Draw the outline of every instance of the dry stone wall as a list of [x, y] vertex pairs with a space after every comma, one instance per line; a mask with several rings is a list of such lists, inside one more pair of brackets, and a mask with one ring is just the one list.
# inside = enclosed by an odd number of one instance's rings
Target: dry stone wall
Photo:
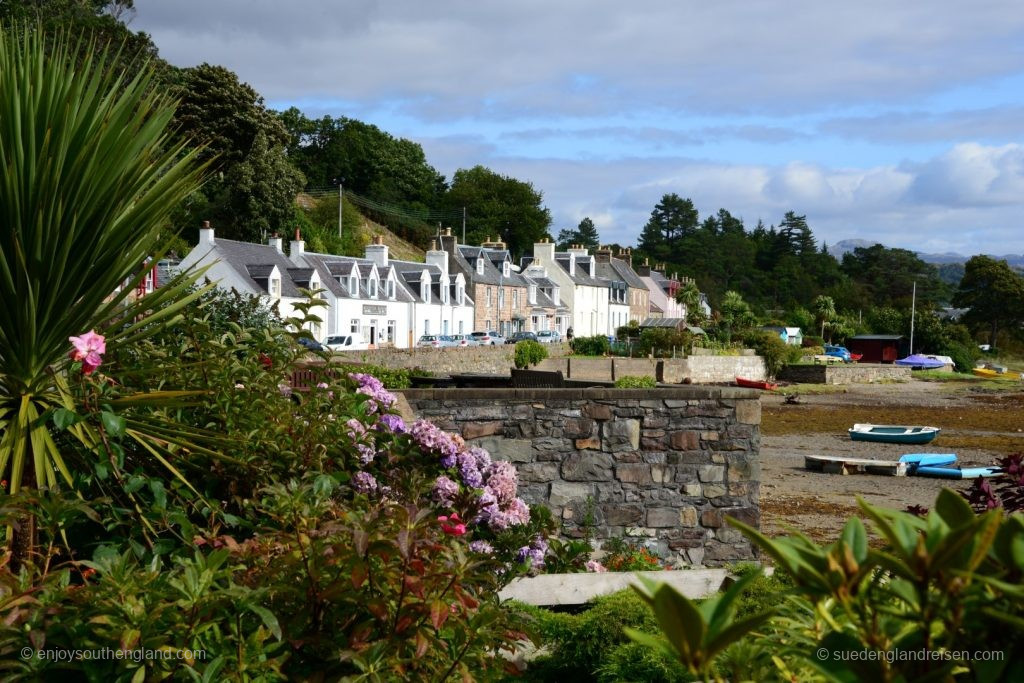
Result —
[[871, 364], [853, 363], [855, 364], [807, 365], [786, 365], [777, 377], [781, 380], [799, 383], [812, 383], [838, 385], [858, 383], [868, 383], [878, 381], [908, 381], [912, 377], [910, 368], [887, 364]]
[[562, 523], [565, 536], [580, 537], [589, 532], [598, 540], [627, 535], [642, 535], [647, 545], [680, 564], [712, 566], [755, 557], [752, 546], [724, 520], [730, 516], [753, 526], [759, 526], [759, 487], [760, 403], [757, 392], [735, 388], [682, 387], [651, 389], [418, 389], [402, 392], [413, 412], [517, 465], [521, 493], [528, 502], [545, 504]]

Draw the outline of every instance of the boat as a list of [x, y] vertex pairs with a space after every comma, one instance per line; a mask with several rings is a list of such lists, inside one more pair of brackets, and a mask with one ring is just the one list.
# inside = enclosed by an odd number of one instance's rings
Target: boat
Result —
[[774, 390], [778, 388], [778, 384], [776, 383], [765, 380], [754, 380], [737, 377], [735, 379], [736, 385], [741, 387], [754, 388], [769, 391]]
[[940, 428], [929, 426], [908, 426], [861, 424], [857, 423], [849, 431], [850, 438], [855, 441], [865, 441], [891, 443], [918, 444], [930, 443], [940, 432]]
[[927, 356], [919, 354], [911, 354], [905, 358], [894, 361], [896, 365], [913, 369], [937, 369], [946, 366], [943, 362]]
[[917, 453], [913, 454], [903, 454], [898, 461], [909, 464], [913, 469], [922, 466], [942, 466], [954, 464], [957, 460], [957, 455], [952, 453], [947, 454], [925, 453]]
[[919, 466], [912, 473], [919, 476], [926, 476], [953, 479], [966, 479], [995, 476], [1002, 474], [1003, 470], [999, 467], [978, 467], [968, 468], [936, 466]]
[[863, 354], [862, 353], [858, 353], [850, 352], [850, 356], [851, 362], [858, 362], [863, 358]]
[[995, 378], [1000, 374], [995, 370], [984, 367], [975, 367], [972, 371], [974, 375], [984, 378]]

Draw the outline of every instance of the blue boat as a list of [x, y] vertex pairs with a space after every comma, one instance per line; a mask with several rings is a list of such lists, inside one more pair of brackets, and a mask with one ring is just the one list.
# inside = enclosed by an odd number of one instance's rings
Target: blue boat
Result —
[[903, 454], [898, 461], [909, 464], [911, 470], [921, 466], [942, 466], [954, 464], [957, 460], [957, 455], [953, 453], [946, 454], [928, 453], [918, 453], [914, 454]]
[[944, 362], [920, 354], [913, 354], [895, 361], [895, 365], [906, 367], [913, 369], [936, 369], [946, 367]]
[[920, 466], [912, 473], [919, 476], [926, 476], [953, 479], [965, 479], [994, 476], [998, 475], [1002, 473], [1002, 468], [998, 467], [977, 467], [969, 468], [934, 466]]
[[940, 433], [940, 428], [929, 426], [907, 426], [860, 424], [856, 424], [848, 431], [851, 440], [890, 443], [914, 444], [918, 445], [931, 442]]

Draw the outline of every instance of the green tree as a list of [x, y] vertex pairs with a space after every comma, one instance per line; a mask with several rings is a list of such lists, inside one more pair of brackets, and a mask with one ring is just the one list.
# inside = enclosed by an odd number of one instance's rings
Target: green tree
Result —
[[[0, 28], [0, 155], [5, 169], [0, 184], [0, 273], [0, 376], [0, 476], [9, 480], [12, 494], [23, 487], [70, 485], [74, 477], [67, 450], [59, 448], [50, 430], [51, 419], [68, 427], [66, 437], [104, 457], [101, 434], [119, 432], [141, 437], [112, 409], [103, 413], [102, 432], [78, 418], [70, 382], [83, 374], [68, 360], [69, 338], [110, 325], [121, 326], [105, 340], [108, 346], [132, 342], [152, 333], [191, 300], [187, 297], [168, 307], [167, 302], [183, 296], [183, 285], [165, 287], [131, 305], [123, 301], [145, 274], [138, 268], [169, 236], [167, 220], [170, 209], [198, 185], [200, 172], [195, 153], [168, 133], [174, 105], [167, 93], [153, 87], [153, 70], [144, 64], [136, 65], [129, 81], [105, 68], [109, 56], [75, 46], [60, 36], [44, 47], [41, 31], [13, 32]], [[137, 323], [124, 323], [162, 306], [162, 310]], [[118, 405], [131, 408], [131, 398]], [[146, 397], [158, 402], [159, 393]]]
[[733, 334], [740, 333], [750, 329], [756, 325], [757, 319], [750, 307], [743, 299], [742, 295], [735, 291], [727, 291], [724, 296], [720, 308], [720, 322], [726, 334], [726, 338], [730, 339]]
[[581, 220], [576, 229], [564, 229], [560, 231], [556, 241], [558, 250], [564, 250], [575, 244], [581, 245], [592, 251], [600, 246], [600, 237], [593, 222], [588, 216]]
[[454, 175], [445, 200], [448, 207], [465, 207], [467, 212], [467, 242], [478, 243], [494, 236], [500, 236], [515, 256], [531, 252], [533, 243], [548, 235], [551, 219], [550, 211], [542, 204], [542, 193], [534, 189], [530, 183], [500, 175], [485, 167], [479, 165], [470, 169], [459, 169]]
[[878, 244], [867, 248], [859, 247], [843, 255], [842, 271], [859, 285], [863, 300], [871, 301], [874, 305], [909, 309], [916, 288], [916, 302], [918, 306], [933, 306], [949, 299], [951, 289], [941, 279], [935, 266], [922, 261], [915, 253], [904, 249], [891, 249]]
[[1019, 337], [1021, 325], [1024, 321], [1024, 278], [1010, 268], [1007, 262], [982, 255], [972, 257], [966, 264], [964, 276], [953, 299], [954, 306], [970, 309], [963, 315], [963, 322], [972, 328], [987, 328], [991, 345], [995, 345], [999, 328], [1013, 329]]
[[836, 309], [835, 304], [832, 298], [824, 295], [820, 295], [814, 299], [813, 305], [816, 321], [820, 323], [821, 337], [824, 338], [824, 333], [825, 327], [836, 317]]
[[235, 74], [224, 67], [204, 64], [180, 71], [176, 92], [182, 98], [174, 119], [180, 131], [202, 146], [200, 158], [210, 162], [219, 173], [204, 186], [201, 197], [190, 198], [177, 218], [185, 224], [197, 224], [203, 219], [210, 219], [224, 237], [250, 241], [262, 241], [267, 232], [289, 229], [296, 195], [305, 183], [303, 176], [288, 160], [284, 147], [290, 138], [284, 126], [272, 112], [265, 107], [262, 97], [247, 84], [240, 82]]
[[652, 212], [648, 221], [643, 228], [639, 239], [638, 248], [645, 255], [657, 262], [663, 261], [678, 262], [673, 256], [675, 244], [680, 239], [694, 235], [698, 228], [699, 215], [691, 199], [683, 199], [673, 192], [663, 196]]

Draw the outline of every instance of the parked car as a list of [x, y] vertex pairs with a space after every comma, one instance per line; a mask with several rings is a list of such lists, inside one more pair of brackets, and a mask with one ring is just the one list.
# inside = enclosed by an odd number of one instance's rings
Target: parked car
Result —
[[450, 335], [448, 338], [451, 346], [462, 347], [477, 346], [481, 343], [468, 335], [456, 334], [458, 335]]
[[824, 347], [825, 355], [835, 357], [841, 359], [843, 362], [848, 363], [852, 362], [851, 353], [843, 346], [826, 344]]
[[441, 335], [422, 335], [419, 339], [416, 345], [417, 347], [432, 348], [440, 348], [446, 346], [445, 341]]
[[319, 342], [313, 339], [305, 337], [298, 337], [297, 342], [308, 350], [312, 351], [321, 352], [326, 350], [324, 346]]
[[323, 342], [323, 346], [332, 351], [341, 351], [364, 350], [368, 349], [368, 343], [364, 341], [359, 333], [354, 333], [345, 335], [332, 335], [327, 337]]
[[505, 338], [496, 331], [474, 331], [468, 336], [481, 345], [500, 345], [505, 343]]
[[540, 343], [558, 343], [562, 341], [561, 334], [556, 330], [544, 330], [536, 333], [537, 339]]
[[531, 331], [520, 331], [514, 333], [505, 340], [505, 344], [514, 344], [519, 342], [528, 340], [537, 342], [538, 338], [537, 334]]

